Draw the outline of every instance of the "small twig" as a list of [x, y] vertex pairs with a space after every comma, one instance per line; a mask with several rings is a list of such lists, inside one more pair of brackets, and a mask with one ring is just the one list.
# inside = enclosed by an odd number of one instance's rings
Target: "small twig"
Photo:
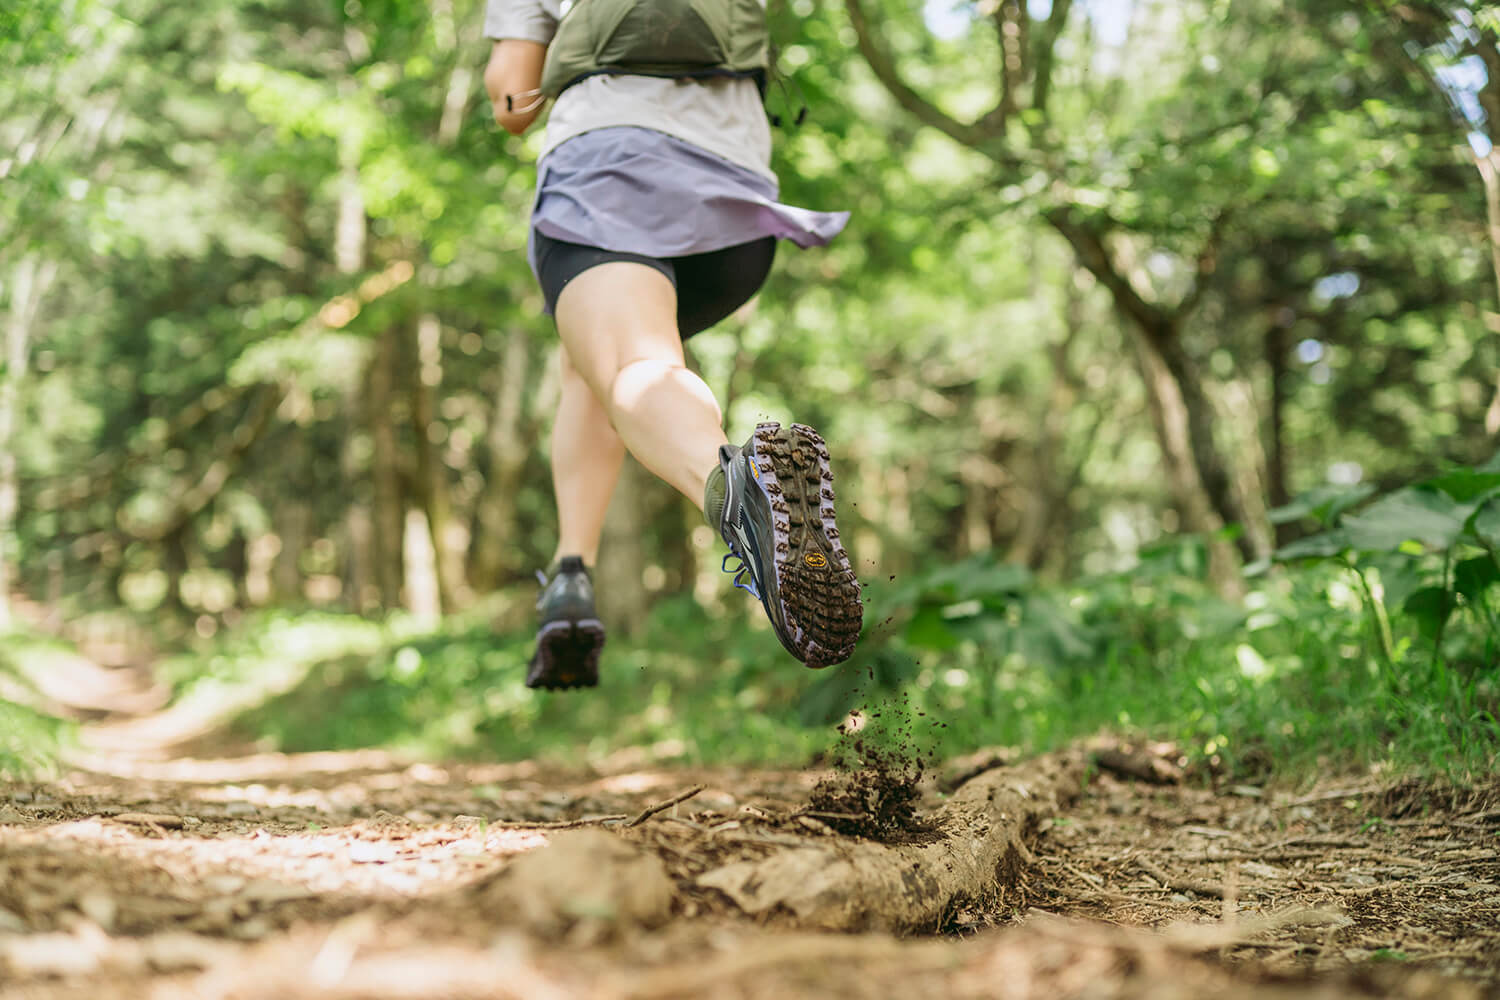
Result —
[[821, 819], [858, 820], [865, 819], [866, 817], [854, 814], [808, 810], [802, 810], [795, 814], [797, 817], [806, 816]]
[[1072, 864], [1065, 861], [1060, 862], [1062, 869], [1097, 889], [1103, 888], [1105, 884], [1104, 879], [1096, 875], [1082, 871]]
[[1313, 794], [1291, 800], [1285, 804], [1289, 806], [1307, 805], [1342, 799], [1359, 797], [1379, 792], [1379, 787], [1369, 787], [1336, 790]]
[[1288, 847], [1297, 846], [1320, 847], [1352, 847], [1357, 848], [1369, 846], [1369, 839], [1338, 836], [1318, 835], [1307, 835], [1281, 840], [1264, 846], [1261, 850], [1268, 853], [1278, 851]]
[[750, 804], [742, 805], [740, 811], [755, 817], [766, 820], [775, 824], [779, 824], [785, 821], [783, 817], [770, 810]]
[[1134, 860], [1135, 865], [1153, 878], [1165, 888], [1180, 891], [1190, 891], [1196, 894], [1224, 899], [1225, 895], [1224, 889], [1217, 884], [1173, 877], [1147, 858], [1137, 856]]
[[1330, 855], [1325, 851], [1307, 850], [1278, 852], [1248, 851], [1201, 852], [1174, 854], [1172, 860], [1182, 863], [1221, 863], [1245, 861], [1254, 861], [1266, 863], [1281, 863], [1317, 859], [1326, 859]]
[[625, 827], [633, 827], [639, 825], [653, 816], [685, 801], [695, 796], [705, 789], [705, 785], [696, 785], [670, 798], [649, 807], [624, 824]]
[[117, 814], [110, 818], [116, 822], [140, 826], [147, 826], [158, 830], [167, 829], [179, 829], [185, 827], [185, 821], [182, 816], [167, 814], [126, 812]]
[[1415, 881], [1404, 880], [1379, 883], [1374, 885], [1353, 887], [1331, 886], [1323, 887], [1328, 891], [1344, 896], [1368, 896], [1390, 891], [1408, 892], [1413, 890], [1436, 889], [1451, 889], [1462, 883], [1451, 881], [1435, 881], [1431, 880]]
[[680, 817], [671, 816], [663, 818], [662, 822], [669, 822], [688, 827], [701, 833], [707, 833], [710, 828], [700, 823]]
[[517, 829], [540, 829], [557, 830], [604, 824], [621, 821], [627, 818], [627, 814], [612, 814], [610, 815], [565, 821], [523, 821], [497, 820], [492, 824], [497, 827]]

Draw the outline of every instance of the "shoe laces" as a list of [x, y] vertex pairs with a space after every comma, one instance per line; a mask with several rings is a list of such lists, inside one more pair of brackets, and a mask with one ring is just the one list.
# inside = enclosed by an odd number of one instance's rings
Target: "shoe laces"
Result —
[[[762, 597], [755, 583], [749, 567], [744, 558], [732, 550], [721, 560], [721, 570], [726, 573], [734, 573], [733, 583], [736, 588], [744, 590], [757, 599]], [[731, 559], [738, 561], [738, 565], [733, 567], [729, 565]]]

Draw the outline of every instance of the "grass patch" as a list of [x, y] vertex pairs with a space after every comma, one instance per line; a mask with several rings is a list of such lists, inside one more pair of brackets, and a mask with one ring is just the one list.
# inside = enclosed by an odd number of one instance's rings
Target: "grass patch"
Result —
[[64, 644], [20, 629], [0, 633], [0, 779], [27, 780], [51, 773], [61, 750], [72, 738], [74, 726], [39, 709], [41, 698], [30, 676], [38, 669], [45, 669], [45, 660], [66, 650]]
[[[862, 712], [868, 735], [941, 757], [995, 744], [1041, 752], [1108, 729], [1176, 741], [1194, 758], [1224, 773], [1253, 777], [1273, 771], [1287, 778], [1376, 767], [1389, 771], [1440, 774], [1461, 782], [1494, 769], [1500, 747], [1496, 674], [1441, 664], [1392, 674], [1372, 651], [1353, 589], [1338, 571], [1312, 567], [1263, 579], [1244, 605], [1225, 605], [1190, 576], [1165, 572], [1104, 578], [1074, 588], [1046, 589], [1025, 580], [990, 612], [973, 595], [954, 595], [938, 575], [912, 587], [870, 589], [872, 629], [850, 663], [811, 674], [786, 656], [772, 635], [748, 613], [714, 618], [684, 598], [661, 604], [634, 639], [610, 638], [597, 691], [541, 694], [523, 687], [531, 634], [496, 634], [480, 624], [451, 623], [427, 634], [334, 617], [263, 624], [264, 632], [233, 639], [245, 657], [227, 665], [222, 647], [208, 657], [218, 678], [254, 676], [298, 635], [300, 681], [238, 716], [235, 733], [291, 751], [382, 746], [431, 755], [589, 761], [631, 747], [683, 762], [804, 765], [837, 746], [836, 726], [852, 709]], [[947, 614], [941, 633], [926, 618], [935, 594]], [[190, 676], [192, 661], [179, 658], [172, 669]]]
[[1500, 738], [1500, 467], [1500, 458], [1479, 469], [1456, 469], [1373, 500], [1369, 490], [1317, 490], [1273, 514], [1279, 522], [1311, 522], [1314, 531], [1252, 570], [1244, 600], [1224, 601], [1208, 586], [1204, 540], [1178, 536], [1142, 553], [1135, 568], [1062, 586], [1043, 585], [1025, 570], [982, 555], [903, 580], [874, 578], [867, 586], [866, 633], [851, 661], [811, 675], [785, 654], [750, 601], [727, 615], [709, 615], [686, 597], [661, 602], [635, 636], [610, 638], [597, 691], [547, 694], [528, 691], [522, 681], [532, 646], [531, 632], [497, 634], [475, 621], [454, 620], [426, 633], [401, 617], [382, 625], [337, 615], [270, 616], [169, 663], [166, 671], [184, 692], [261, 683], [265, 693], [234, 722], [239, 733], [293, 751], [385, 745], [427, 754], [595, 759], [629, 747], [691, 762], [800, 765], [836, 749], [839, 725], [857, 710], [865, 736], [912, 753], [946, 756], [997, 744], [1039, 753], [1107, 729], [1172, 741], [1219, 774], [1291, 777], [1367, 769], [1442, 776], [1461, 785], [1495, 771]]

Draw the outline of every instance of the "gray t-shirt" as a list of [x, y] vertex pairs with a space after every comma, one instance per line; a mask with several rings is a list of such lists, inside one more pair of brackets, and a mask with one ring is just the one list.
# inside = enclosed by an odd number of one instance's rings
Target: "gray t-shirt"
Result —
[[[770, 166], [771, 140], [769, 125], [755, 81], [743, 78], [667, 79], [643, 76], [600, 74], [585, 79], [563, 91], [550, 111], [543, 143], [542, 158], [568, 139], [594, 130], [616, 126], [632, 126], [650, 129], [673, 136], [774, 181]], [[488, 0], [484, 24], [486, 37], [550, 43], [560, 17], [560, 0]]]

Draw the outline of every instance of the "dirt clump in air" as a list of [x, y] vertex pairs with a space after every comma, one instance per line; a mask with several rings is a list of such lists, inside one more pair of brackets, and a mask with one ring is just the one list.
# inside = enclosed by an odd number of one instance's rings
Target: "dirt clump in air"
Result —
[[[912, 751], [909, 728], [898, 728], [894, 745], [882, 745], [879, 733], [866, 733], [845, 723], [837, 727], [846, 743], [838, 757], [838, 770], [818, 782], [809, 795], [809, 814], [839, 833], [887, 843], [927, 843], [937, 838], [936, 826], [917, 812], [926, 765], [919, 753]], [[862, 719], [859, 711], [851, 715], [852, 720]]]

